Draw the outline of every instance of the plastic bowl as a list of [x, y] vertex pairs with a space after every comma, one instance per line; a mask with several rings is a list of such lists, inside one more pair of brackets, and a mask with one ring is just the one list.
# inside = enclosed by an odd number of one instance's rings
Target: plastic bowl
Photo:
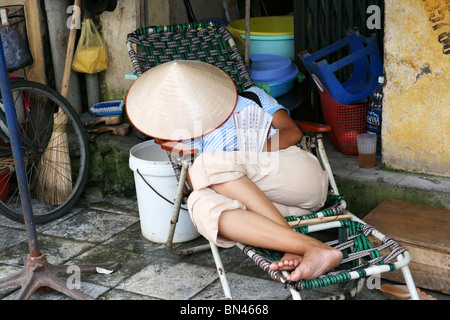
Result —
[[[261, 36], [265, 37], [280, 36], [294, 36], [294, 18], [291, 16], [272, 16], [270, 17], [258, 17], [250, 19], [250, 36]], [[245, 35], [245, 19], [242, 19], [231, 22], [228, 27], [236, 32], [240, 34]]]
[[257, 85], [260, 84], [263, 86], [269, 86], [271, 96], [275, 98], [283, 95], [291, 91], [298, 76], [299, 72], [298, 68], [291, 60], [284, 56], [268, 54], [251, 54], [250, 57], [252, 63], [249, 67], [249, 71], [252, 78]]
[[[260, 86], [264, 88], [265, 85], [269, 85], [270, 95], [274, 98], [276, 98], [284, 95], [288, 93], [293, 89], [296, 77], [295, 78], [281, 82], [272, 83], [266, 84], [263, 84]], [[255, 86], [256, 84], [258, 86], [259, 83], [255, 82]]]
[[[256, 54], [261, 53], [285, 56], [293, 61], [295, 60], [294, 27], [294, 18], [290, 16], [275, 16], [271, 17], [259, 17], [250, 19], [250, 54]], [[245, 39], [245, 19], [242, 19], [231, 22], [228, 26], [229, 30], [233, 33], [241, 35], [241, 37]]]

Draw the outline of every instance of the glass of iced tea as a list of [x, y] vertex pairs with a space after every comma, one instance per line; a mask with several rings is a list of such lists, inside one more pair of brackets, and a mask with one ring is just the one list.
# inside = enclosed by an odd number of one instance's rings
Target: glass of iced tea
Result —
[[357, 135], [357, 139], [359, 158], [359, 166], [362, 168], [371, 168], [375, 167], [376, 163], [376, 156], [377, 134], [365, 133]]

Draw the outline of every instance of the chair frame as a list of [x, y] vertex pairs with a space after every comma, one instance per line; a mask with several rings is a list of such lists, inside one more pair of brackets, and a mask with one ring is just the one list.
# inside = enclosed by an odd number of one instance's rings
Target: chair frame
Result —
[[[169, 225], [168, 237], [165, 245], [168, 252], [178, 255], [189, 255], [210, 249], [213, 256], [226, 299], [233, 299], [218, 248], [212, 241], [209, 244], [185, 249], [175, 249], [172, 244], [182, 204], [186, 202], [186, 188], [189, 188], [188, 173], [198, 151], [186, 145], [173, 141], [167, 141], [155, 140], [168, 154], [174, 168], [176, 176], [179, 182]], [[240, 83], [237, 90], [241, 92], [253, 85], [252, 81], [234, 42], [229, 32], [222, 26], [210, 22], [208, 23], [198, 23], [183, 25], [147, 28], [139, 29], [128, 36], [127, 46], [133, 65], [138, 76], [155, 65], [142, 67], [140, 63], [145, 63], [147, 52], [140, 55], [133, 49], [133, 44], [139, 45], [139, 43], [146, 40], [138, 37], [168, 31], [172, 33], [178, 31], [187, 31], [202, 28], [218, 30], [218, 37], [223, 37], [229, 47], [233, 59], [232, 63], [236, 63], [241, 74]], [[329, 184], [334, 193], [338, 195], [338, 189], [325, 150], [323, 140], [323, 134], [331, 131], [331, 126], [300, 121], [296, 123], [305, 134], [305, 139], [309, 139], [310, 144], [317, 150], [316, 155], [329, 176]], [[410, 258], [410, 254], [406, 251], [397, 256], [396, 267], [402, 271], [412, 299], [419, 299], [408, 265]], [[331, 218], [319, 218], [301, 222], [310, 226], [310, 232], [339, 227], [339, 221], [326, 221]], [[350, 293], [353, 295], [360, 291], [364, 279], [357, 273], [353, 273], [350, 280], [359, 279], [357, 288]], [[365, 270], [367, 276], [389, 271], [382, 267], [370, 267]], [[346, 219], [366, 224], [346, 209], [345, 214], [338, 217], [338, 219]], [[292, 285], [289, 289], [294, 299], [301, 299], [300, 294]], [[385, 236], [376, 230], [372, 234], [381, 241]], [[285, 276], [287, 272], [283, 271], [279, 281], [286, 284]], [[166, 59], [184, 59], [187, 58], [176, 55]], [[239, 243], [236, 245], [243, 250], [247, 245]], [[256, 254], [250, 250], [246, 254], [250, 256]], [[194, 59], [206, 62], [203, 57]], [[297, 227], [298, 223], [294, 222], [292, 227]], [[331, 219], [336, 220], [336, 216]], [[209, 59], [218, 60], [210, 57]]]
[[[196, 151], [172, 141], [167, 142], [163, 141], [158, 141], [162, 148], [181, 159], [182, 166], [175, 205], [172, 212], [172, 217], [170, 223], [169, 235], [166, 245], [167, 250], [172, 253], [185, 255], [195, 253], [210, 248], [212, 253], [225, 295], [226, 299], [232, 299], [230, 288], [217, 246], [211, 242], [207, 245], [177, 251], [173, 249], [172, 242], [181, 205], [185, 196], [184, 187], [187, 182], [188, 171], [193, 161], [193, 156]], [[329, 177], [329, 183], [335, 195], [339, 195], [339, 193], [325, 149], [323, 141], [323, 133], [328, 132], [332, 129], [328, 126], [306, 122], [297, 121], [297, 124], [310, 140], [312, 145], [317, 149], [318, 158]], [[324, 217], [308, 220], [301, 221], [301, 226], [308, 226], [310, 232], [320, 231], [335, 228], [341, 228], [340, 220], [345, 220], [354, 221], [366, 225], [367, 224], [349, 211], [346, 208], [344, 214], [338, 216]], [[410, 271], [408, 265], [411, 259], [409, 252], [405, 251], [397, 256], [397, 262], [393, 262], [396, 270], [401, 269], [408, 289], [413, 300], [419, 299], [415, 285]], [[392, 271], [390, 267], [386, 265], [380, 266], [371, 266], [364, 269], [365, 277]], [[355, 296], [362, 288], [364, 278], [357, 271], [350, 272], [351, 280], [361, 279], [356, 288], [350, 292], [350, 296]], [[387, 237], [376, 229], [374, 229], [371, 234], [376, 238], [381, 241]], [[293, 288], [289, 288], [293, 299], [297, 300], [301, 299], [300, 293]], [[283, 277], [277, 280], [283, 284], [287, 284], [285, 278], [288, 272], [283, 272]], [[300, 226], [300, 222], [291, 222], [291, 227], [296, 228]], [[237, 247], [244, 251], [246, 245], [238, 242]], [[256, 253], [250, 249], [246, 254], [251, 258]], [[327, 299], [343, 299], [344, 295], [330, 297]], [[343, 206], [346, 207], [345, 201], [341, 200]]]

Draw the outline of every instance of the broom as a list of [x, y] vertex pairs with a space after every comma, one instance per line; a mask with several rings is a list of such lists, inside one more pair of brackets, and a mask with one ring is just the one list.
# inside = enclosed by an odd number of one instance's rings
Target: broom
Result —
[[[67, 116], [60, 107], [58, 112], [54, 114], [54, 118], [53, 131], [48, 145], [40, 160], [33, 184], [38, 198], [47, 202], [53, 205], [59, 205], [66, 200], [72, 189], [72, 175], [71, 164], [66, 127], [68, 120]], [[70, 32], [67, 50], [61, 93], [64, 98], [67, 98], [69, 83], [77, 30], [76, 28], [72, 28]], [[74, 5], [80, 7], [82, 0], [75, 0]], [[76, 17], [73, 13], [72, 25], [74, 25]]]

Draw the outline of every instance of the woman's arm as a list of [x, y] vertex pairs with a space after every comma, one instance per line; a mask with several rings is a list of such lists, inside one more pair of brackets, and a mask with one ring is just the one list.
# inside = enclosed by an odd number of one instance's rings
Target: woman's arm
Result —
[[285, 110], [279, 110], [273, 114], [272, 126], [276, 129], [278, 129], [278, 133], [273, 136], [268, 140], [264, 149], [267, 152], [281, 150], [297, 144], [301, 139], [304, 135], [300, 129]]

